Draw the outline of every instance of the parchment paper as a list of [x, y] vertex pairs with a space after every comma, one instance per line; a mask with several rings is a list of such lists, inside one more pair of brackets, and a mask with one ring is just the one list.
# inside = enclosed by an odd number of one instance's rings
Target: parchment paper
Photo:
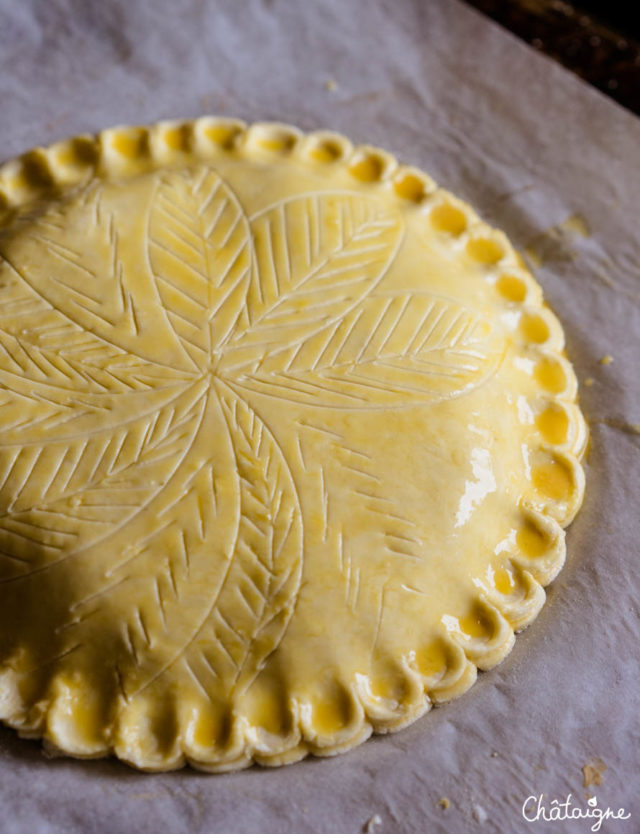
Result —
[[[616, 834], [640, 831], [640, 673], [639, 669], [640, 439], [631, 426], [640, 422], [640, 121], [456, 0], [335, 0], [167, 1], [101, 0], [0, 0], [0, 159], [78, 132], [210, 112], [246, 118], [290, 121], [305, 129], [332, 127], [359, 141], [376, 143], [431, 172], [437, 180], [471, 202], [541, 266], [537, 273], [548, 299], [565, 323], [569, 352], [581, 380], [594, 379], [580, 394], [593, 431], [585, 506], [569, 533], [569, 563], [549, 590], [545, 609], [502, 666], [484, 675], [464, 698], [432, 712], [400, 734], [375, 738], [349, 754], [332, 760], [310, 760], [276, 771], [257, 769], [218, 777], [186, 771], [161, 775], [142, 775], [114, 761], [45, 760], [38, 745], [0, 728], [0, 831], [7, 834], [102, 832], [326, 833], [385, 832], [587, 832], [591, 822], [526, 823], [520, 814], [529, 794], [564, 800], [569, 792], [586, 809], [581, 767], [597, 756], [608, 765], [600, 786], [589, 787], [601, 806], [631, 810], [629, 821], [607, 820], [601, 829]], [[614, 356], [612, 365], [598, 364], [606, 353]], [[452, 803], [446, 811], [436, 803], [444, 796]]]

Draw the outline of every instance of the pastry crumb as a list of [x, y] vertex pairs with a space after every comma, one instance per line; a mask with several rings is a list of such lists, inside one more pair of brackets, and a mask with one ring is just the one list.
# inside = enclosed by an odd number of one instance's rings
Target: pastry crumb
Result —
[[374, 834], [375, 829], [382, 824], [382, 820], [379, 814], [374, 814], [365, 824], [364, 829], [363, 827], [364, 834]]
[[443, 797], [438, 800], [437, 805], [443, 810], [447, 810], [451, 805], [450, 801], [447, 797]]
[[606, 354], [600, 358], [599, 363], [604, 366], [606, 366], [612, 364], [614, 360], [612, 356], [610, 354]]
[[498, 751], [494, 750], [495, 751], [492, 751], [490, 755], [491, 755], [492, 758], [497, 758], [499, 755]]
[[336, 91], [338, 87], [338, 82], [334, 79], [330, 79], [325, 82], [325, 88], [328, 92], [332, 92]]
[[593, 386], [595, 380], [591, 377], [587, 377], [584, 381], [584, 383], [585, 387], [589, 387]]
[[480, 824], [484, 824], [488, 819], [488, 815], [485, 809], [479, 804], [475, 804], [472, 811], [474, 819]]
[[598, 786], [602, 784], [603, 776], [604, 772], [608, 769], [607, 766], [601, 758], [593, 758], [582, 767], [583, 779], [583, 787], [587, 788], [593, 785]]

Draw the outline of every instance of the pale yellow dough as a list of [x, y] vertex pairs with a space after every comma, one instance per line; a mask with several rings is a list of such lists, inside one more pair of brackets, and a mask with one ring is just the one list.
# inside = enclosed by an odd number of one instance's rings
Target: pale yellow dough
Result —
[[289, 763], [310, 753], [328, 756], [414, 720], [431, 705], [457, 696], [508, 653], [518, 631], [535, 617], [564, 558], [564, 532], [582, 501], [586, 426], [576, 403], [576, 379], [563, 353], [563, 330], [507, 239], [419, 170], [398, 165], [391, 155], [330, 133], [303, 134], [287, 126], [205, 119], [143, 128], [119, 128], [38, 149], [0, 168], [0, 719], [72, 756], [115, 755], [137, 767], [156, 771], [189, 764], [211, 770]]

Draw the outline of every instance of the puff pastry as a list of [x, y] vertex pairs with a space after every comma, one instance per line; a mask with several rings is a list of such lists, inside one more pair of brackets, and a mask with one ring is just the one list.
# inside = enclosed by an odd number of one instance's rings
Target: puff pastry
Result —
[[564, 531], [582, 501], [584, 478], [580, 463], [587, 435], [559, 322], [545, 304], [539, 287], [505, 237], [418, 169], [399, 165], [390, 154], [325, 131], [304, 135], [290, 126], [207, 119], [116, 128], [32, 151], [0, 168], [0, 718], [9, 725], [71, 756], [113, 755], [139, 768], [164, 771], [184, 764], [215, 771], [336, 754], [379, 732], [398, 730], [436, 704], [459, 695], [509, 652], [517, 631], [533, 621], [565, 556]]

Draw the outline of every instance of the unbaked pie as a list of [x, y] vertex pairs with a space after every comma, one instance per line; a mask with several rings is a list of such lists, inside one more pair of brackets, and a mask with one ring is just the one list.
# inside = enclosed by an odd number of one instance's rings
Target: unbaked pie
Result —
[[582, 501], [584, 478], [580, 462], [587, 436], [560, 325], [508, 240], [418, 169], [399, 165], [390, 154], [325, 131], [306, 135], [288, 126], [205, 118], [104, 131], [33, 151], [0, 169], [0, 718], [24, 735], [43, 736], [48, 745], [76, 757], [113, 754], [139, 768], [162, 771], [188, 764], [215, 771], [345, 751], [371, 734], [403, 728], [433, 705], [459, 695], [510, 651], [516, 631], [533, 621], [564, 558], [564, 532]]

